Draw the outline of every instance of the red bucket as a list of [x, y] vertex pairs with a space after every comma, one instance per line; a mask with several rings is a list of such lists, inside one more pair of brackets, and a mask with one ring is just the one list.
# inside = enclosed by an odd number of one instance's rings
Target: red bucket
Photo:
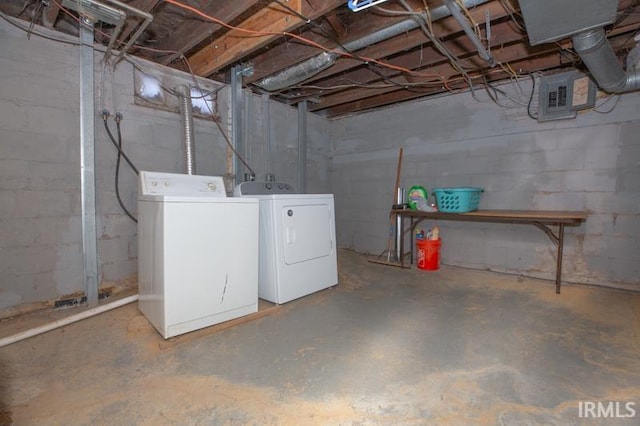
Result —
[[440, 256], [439, 252], [441, 244], [441, 239], [433, 240], [420, 240], [416, 240], [417, 268], [424, 270], [439, 270]]

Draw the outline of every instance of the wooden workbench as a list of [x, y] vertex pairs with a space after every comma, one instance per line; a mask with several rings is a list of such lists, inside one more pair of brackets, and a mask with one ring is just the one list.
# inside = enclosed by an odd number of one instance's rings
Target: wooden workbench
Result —
[[[404, 246], [405, 220], [410, 219], [409, 229], [411, 253], [411, 262], [413, 262], [413, 237], [416, 226], [425, 219], [440, 220], [505, 223], [533, 225], [544, 232], [557, 247], [556, 288], [556, 293], [560, 294], [564, 233], [564, 226], [578, 226], [585, 221], [587, 216], [586, 212], [576, 211], [539, 211], [517, 210], [479, 210], [467, 213], [456, 213], [428, 212], [406, 209], [392, 209], [390, 213], [401, 219], [401, 224], [400, 251], [399, 255], [402, 267], [405, 259]], [[557, 233], [550, 227], [557, 226]]]

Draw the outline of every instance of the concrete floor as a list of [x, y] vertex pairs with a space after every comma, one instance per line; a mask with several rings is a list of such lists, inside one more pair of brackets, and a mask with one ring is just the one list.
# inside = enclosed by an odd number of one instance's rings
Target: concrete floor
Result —
[[[205, 330], [164, 342], [133, 304], [0, 349], [0, 424], [89, 424], [93, 425], [226, 424], [334, 424], [357, 425], [400, 424], [503, 424], [507, 425], [570, 424], [640, 424], [640, 294], [564, 285], [561, 295], [555, 295], [553, 283], [482, 272], [445, 268], [435, 272], [405, 270], [368, 263], [363, 255], [340, 251], [340, 284], [336, 287], [278, 307], [262, 318], [216, 332]], [[578, 409], [581, 401], [621, 402], [619, 414], [628, 415], [624, 402], [636, 408], [634, 419], [580, 419]], [[0, 322], [2, 336], [35, 322], [72, 312], [44, 312]]]

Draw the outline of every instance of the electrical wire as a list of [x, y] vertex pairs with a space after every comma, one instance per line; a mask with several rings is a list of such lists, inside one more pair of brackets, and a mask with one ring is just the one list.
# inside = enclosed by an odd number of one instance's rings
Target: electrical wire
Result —
[[527, 113], [530, 118], [534, 120], [538, 120], [538, 117], [532, 114], [531, 110], [531, 106], [534, 96], [536, 87], [536, 83], [535, 78], [533, 74], [529, 74], [530, 77], [532, 81], [532, 87], [531, 92], [527, 106]]
[[109, 127], [107, 122], [109, 115], [109, 113], [103, 110], [102, 114], [104, 125], [110, 140], [118, 152], [124, 159], [134, 172], [137, 176], [140, 173], [136, 167], [119, 145], [116, 141]]
[[326, 47], [314, 41], [294, 33], [286, 31], [264, 31], [254, 30], [238, 27], [227, 23], [213, 16], [209, 15], [194, 7], [185, 4], [177, 0], [162, 0], [165, 2], [187, 11], [191, 12], [203, 18], [211, 21], [228, 29], [243, 33], [247, 37], [278, 36], [288, 36], [325, 52], [374, 63], [384, 67], [416, 76], [428, 78], [433, 78], [446, 81], [446, 77], [441, 75], [435, 74], [418, 72], [370, 57], [356, 56], [340, 49]]
[[[48, 40], [70, 45], [77, 46], [81, 44], [79, 41], [65, 39], [61, 37], [57, 37], [45, 34], [40, 32], [41, 31], [33, 30], [32, 29], [31, 34], [37, 35], [37, 36]], [[14, 18], [10, 18], [0, 11], [0, 17], [5, 21], [11, 25], [27, 33], [30, 31], [28, 27], [25, 27], [18, 23], [13, 21]]]
[[625, 10], [619, 13], [614, 23], [613, 22], [613, 27], [615, 27], [618, 25], [625, 19], [633, 13], [635, 8], [637, 5], [637, 0], [634, 0]]
[[124, 152], [123, 147], [121, 128], [120, 123], [123, 116], [117, 112], [114, 118], [117, 128], [118, 141], [116, 141], [108, 125], [109, 112], [103, 110], [102, 115], [104, 126], [111, 141], [115, 147], [118, 153], [116, 158], [115, 181], [115, 191], [117, 200], [120, 206], [127, 216], [135, 222], [137, 223], [137, 219], [133, 215], [127, 208], [121, 198], [119, 188], [119, 179], [121, 158], [124, 158], [136, 175], [139, 175], [139, 171]]
[[[619, 95], [612, 95], [608, 96], [606, 100], [604, 102], [597, 106], [592, 109], [595, 112], [601, 114], [608, 114], [614, 111], [617, 106], [621, 98], [621, 95], [617, 94]], [[598, 109], [602, 107], [608, 103], [612, 98], [616, 98], [616, 99], [612, 107], [605, 111], [602, 111]]]
[[[253, 174], [256, 174], [253, 170], [242, 156], [234, 147], [228, 136], [227, 136], [219, 122], [219, 117], [217, 117], [206, 101], [205, 103], [211, 114], [212, 119], [215, 123], [222, 134], [225, 141], [231, 150], [246, 168]], [[197, 79], [188, 60], [181, 52], [148, 48], [135, 45], [139, 48], [157, 52], [162, 52], [174, 54], [179, 54], [181, 59], [184, 61], [196, 87], [201, 94], [206, 92], [201, 89]], [[81, 25], [86, 25], [83, 21], [65, 8], [55, 0], [53, 0], [58, 6], [58, 7], [75, 20]], [[126, 54], [124, 59], [142, 72], [145, 72], [138, 67]], [[122, 152], [124, 158], [131, 167], [135, 170], [135, 168], [126, 155]], [[161, 86], [162, 89], [174, 95], [177, 95], [175, 91]], [[112, 36], [106, 33], [96, 30], [98, 32], [106, 37], [111, 38]], [[112, 136], [108, 127], [106, 127], [112, 141], [115, 145], [115, 141]], [[207, 97], [206, 93], [205, 95], [201, 95], [201, 97]], [[189, 97], [193, 99], [195, 97]]]
[[[345, 47], [340, 41], [327, 31], [320, 25], [285, 4], [279, 0], [274, 1], [304, 21], [308, 24], [312, 24], [316, 28], [317, 28], [322, 35], [333, 42], [343, 50], [354, 58], [359, 60], [366, 64], [368, 69], [379, 76], [390, 84], [390, 85], [400, 87], [410, 91], [415, 92], [406, 84], [395, 82], [376, 68], [376, 64], [369, 62], [363, 57]], [[404, 12], [399, 12], [402, 14], [407, 15], [410, 13]]]
[[[120, 165], [123, 152], [122, 145], [122, 139], [120, 122], [121, 120], [121, 115], [118, 113], [116, 113], [115, 120], [117, 125], [118, 145], [118, 153], [116, 163], [115, 178], [115, 182], [116, 196], [121, 207], [127, 216], [132, 219], [135, 223], [139, 223], [133, 215], [125, 206], [125, 205], [121, 198], [119, 190], [119, 179]], [[139, 175], [138, 170], [134, 168], [135, 176]]]
[[[224, 130], [220, 122], [220, 118], [216, 116], [209, 106], [209, 104], [205, 102], [205, 103], [211, 114], [213, 120], [219, 130], [225, 141], [227, 145], [232, 152], [250, 172], [252, 176], [256, 175], [253, 169], [244, 158], [235, 148], [232, 142], [229, 137]], [[185, 56], [183, 58], [194, 81], [198, 90], [202, 92], [200, 88], [194, 73], [189, 62]]]
[[517, 30], [519, 30], [521, 33], [526, 34], [527, 32], [525, 26], [517, 20], [516, 16], [522, 16], [509, 4], [508, 0], [500, 0], [500, 2], [506, 12], [509, 14], [512, 21], [515, 25]]
[[446, 48], [435, 35], [433, 28], [432, 22], [428, 7], [425, 7], [424, 14], [413, 10], [410, 5], [403, 0], [401, 0], [401, 4], [405, 7], [406, 11], [402, 11], [387, 9], [376, 5], [376, 10], [390, 15], [405, 16], [410, 16], [418, 23], [421, 29], [434, 46], [452, 65], [457, 71], [464, 75], [466, 74], [465, 67], [460, 63], [460, 59]]
[[38, 5], [33, 13], [33, 15], [32, 19], [30, 23], [29, 30], [27, 33], [27, 39], [29, 40], [34, 27], [37, 19], [45, 4], [41, 1]]
[[[204, 102], [211, 116], [212, 121], [216, 124], [216, 126], [221, 133], [225, 142], [231, 151], [252, 174], [256, 174], [253, 169], [243, 157], [240, 153], [237, 152], [230, 139], [220, 124], [220, 117], [216, 115], [207, 102]], [[198, 80], [193, 71], [186, 57], [182, 56], [183, 59], [191, 76], [195, 86], [201, 95], [197, 96], [190, 96], [190, 99], [194, 99], [205, 98], [215, 94], [223, 88], [222, 86], [216, 90], [210, 91], [203, 91], [200, 86]], [[141, 67], [132, 59], [125, 56], [125, 60], [131, 64], [135, 68], [144, 73], [149, 73]], [[176, 96], [184, 96], [171, 89], [160, 85], [160, 88], [166, 92]]]

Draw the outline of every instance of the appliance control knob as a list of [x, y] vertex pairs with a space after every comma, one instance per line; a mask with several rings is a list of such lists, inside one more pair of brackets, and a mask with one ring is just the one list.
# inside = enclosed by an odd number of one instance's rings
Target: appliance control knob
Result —
[[273, 186], [271, 183], [266, 183], [265, 186], [267, 190], [271, 190]]
[[207, 189], [210, 191], [216, 191], [217, 187], [215, 183], [213, 182], [209, 182], [207, 185]]
[[281, 184], [279, 184], [278, 187], [280, 189], [284, 189], [284, 186]]
[[290, 218], [291, 217], [293, 216], [293, 212], [290, 208], [287, 212], [287, 214]]
[[291, 188], [292, 187], [288, 184], [285, 184], [285, 188], [286, 190], [290, 190]]

